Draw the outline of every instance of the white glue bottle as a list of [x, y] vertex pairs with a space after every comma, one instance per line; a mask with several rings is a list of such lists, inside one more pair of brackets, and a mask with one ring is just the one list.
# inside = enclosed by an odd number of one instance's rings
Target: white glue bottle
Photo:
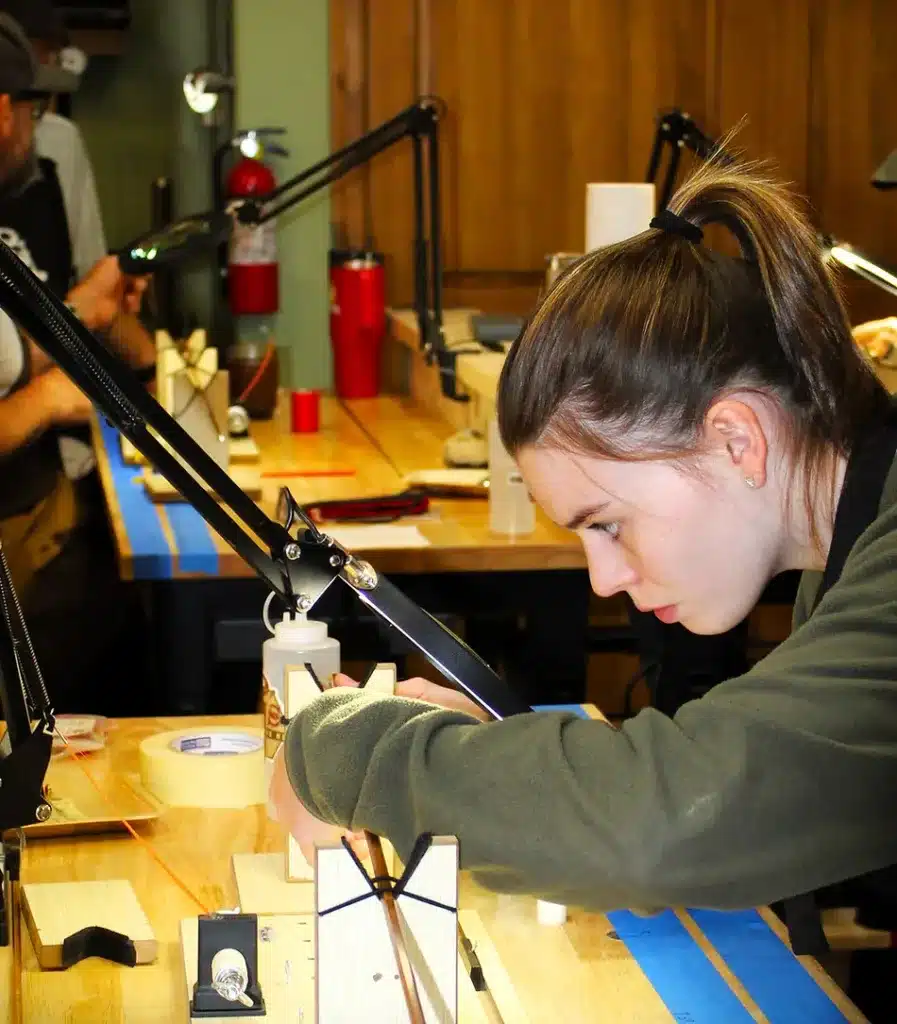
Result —
[[[272, 626], [267, 613], [273, 593], [264, 604], [263, 618], [266, 626], [273, 635], [262, 644], [262, 705], [264, 725], [265, 771], [265, 794], [269, 790], [274, 758], [283, 741], [285, 733], [285, 688], [287, 668], [310, 665], [316, 677], [325, 689], [332, 685], [332, 676], [340, 670], [340, 645], [337, 639], [329, 637], [326, 623], [310, 619], [300, 611], [293, 619], [285, 612], [281, 620]], [[269, 816], [274, 817], [269, 804]]]

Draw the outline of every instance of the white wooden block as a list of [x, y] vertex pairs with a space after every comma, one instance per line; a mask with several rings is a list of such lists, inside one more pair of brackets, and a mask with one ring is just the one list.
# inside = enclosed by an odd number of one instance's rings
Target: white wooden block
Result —
[[63, 948], [66, 939], [87, 928], [101, 927], [125, 936], [134, 943], [137, 964], [153, 963], [157, 956], [157, 942], [149, 921], [130, 883], [124, 880], [54, 883], [28, 883], [22, 885], [23, 909], [35, 952], [42, 968], [62, 968]]
[[[311, 673], [303, 666], [288, 666], [285, 671], [285, 708], [284, 713], [287, 718], [292, 718], [313, 700], [320, 696], [321, 690]], [[296, 840], [290, 835], [287, 840], [286, 863], [286, 877], [291, 882], [302, 882], [308, 880], [311, 870]]]
[[232, 863], [237, 889], [239, 905], [244, 913], [269, 914], [313, 914], [315, 908], [313, 870], [299, 854], [306, 874], [301, 878], [289, 879], [286, 873], [287, 860], [282, 853], [245, 853], [232, 855]]
[[[207, 1024], [251, 1024], [255, 1022], [302, 1022], [312, 1024], [316, 1021], [314, 1002], [313, 919], [310, 915], [285, 915], [272, 917], [259, 917], [258, 978], [266, 1008], [266, 1016], [243, 1016], [238, 1013], [212, 1018], [188, 1018]], [[197, 979], [198, 963], [198, 930], [197, 917], [180, 921], [180, 934], [188, 1006]]]
[[[362, 1020], [398, 1022], [407, 1020], [407, 1009], [381, 901], [372, 895], [342, 909], [326, 912], [355, 897], [370, 893], [370, 883], [341, 844], [320, 845], [316, 852], [316, 1000], [319, 1024], [348, 1024]], [[458, 938], [456, 913], [412, 898], [412, 892], [456, 909], [458, 896], [458, 847], [455, 838], [437, 836], [419, 863], [404, 892], [397, 900], [404, 939], [427, 1024], [455, 1024], [458, 1018]]]
[[394, 695], [397, 678], [396, 665], [391, 663], [378, 663], [365, 684], [365, 689], [369, 692], [380, 693], [388, 695]]

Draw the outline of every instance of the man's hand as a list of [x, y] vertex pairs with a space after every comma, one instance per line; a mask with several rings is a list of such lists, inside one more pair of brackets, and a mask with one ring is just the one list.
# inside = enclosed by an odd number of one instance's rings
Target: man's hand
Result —
[[[483, 722], [492, 721], [491, 716], [461, 692], [433, 683], [420, 677], [398, 682], [395, 689], [395, 695], [417, 699], [451, 710], [463, 712]], [[334, 685], [339, 686], [358, 687], [359, 683], [343, 673], [337, 673], [334, 677]]]
[[41, 390], [41, 396], [53, 424], [58, 426], [65, 425], [82, 424], [88, 421], [92, 407], [90, 400], [69, 378], [64, 372], [57, 367], [53, 366], [34, 380]]
[[269, 798], [276, 810], [278, 819], [289, 831], [296, 840], [308, 864], [313, 867], [315, 843], [338, 841], [345, 836], [359, 857], [364, 858], [367, 854], [367, 846], [362, 832], [353, 832], [317, 819], [308, 811], [295, 794], [287, 774], [283, 743], [274, 758]]
[[147, 278], [135, 278], [124, 275], [116, 256], [107, 256], [96, 263], [82, 280], [72, 288], [66, 300], [74, 307], [79, 317], [90, 330], [106, 330], [125, 314], [135, 314], [139, 311], [148, 282]]

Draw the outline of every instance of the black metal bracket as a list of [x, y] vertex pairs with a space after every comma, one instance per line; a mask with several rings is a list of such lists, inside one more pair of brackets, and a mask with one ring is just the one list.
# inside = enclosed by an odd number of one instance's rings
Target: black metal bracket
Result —
[[[258, 975], [258, 920], [255, 914], [212, 914], [199, 916], [197, 920], [198, 935], [197, 950], [197, 977], [190, 1006], [191, 1019], [254, 1016], [262, 1016], [267, 1013]], [[242, 957], [246, 971], [245, 985], [239, 986], [251, 1002], [251, 1006], [223, 997], [214, 985], [213, 961], [223, 951], [234, 951]]]
[[[0, 306], [16, 321], [97, 406], [98, 410], [134, 444], [211, 526], [293, 611], [308, 611], [336, 579], [350, 588], [355, 596], [416, 647], [429, 661], [494, 719], [531, 710], [527, 704], [457, 636], [404, 595], [396, 587], [321, 531], [303, 514], [286, 489], [279, 521], [270, 518], [146, 390], [132, 371], [90, 333], [71, 312], [4, 243], [0, 241]], [[13, 705], [11, 725], [23, 740], [35, 715], [28, 710], [22, 675], [14, 682], [25, 648], [6, 628], [0, 638], [0, 695], [4, 688]], [[39, 698], [33, 693], [31, 701], [45, 715], [47, 752], [51, 745], [52, 715], [41, 683]]]

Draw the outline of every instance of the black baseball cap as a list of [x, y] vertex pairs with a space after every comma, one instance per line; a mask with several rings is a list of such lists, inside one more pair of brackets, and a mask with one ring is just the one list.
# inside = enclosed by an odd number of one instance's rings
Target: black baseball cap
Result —
[[68, 45], [69, 39], [63, 16], [51, 0], [0, 0], [0, 11], [9, 15], [17, 21], [29, 39], [45, 41], [61, 48]]
[[0, 12], [0, 93], [14, 96], [65, 93], [73, 92], [78, 86], [78, 76], [57, 66], [41, 64], [37, 59], [22, 26], [6, 12]]

